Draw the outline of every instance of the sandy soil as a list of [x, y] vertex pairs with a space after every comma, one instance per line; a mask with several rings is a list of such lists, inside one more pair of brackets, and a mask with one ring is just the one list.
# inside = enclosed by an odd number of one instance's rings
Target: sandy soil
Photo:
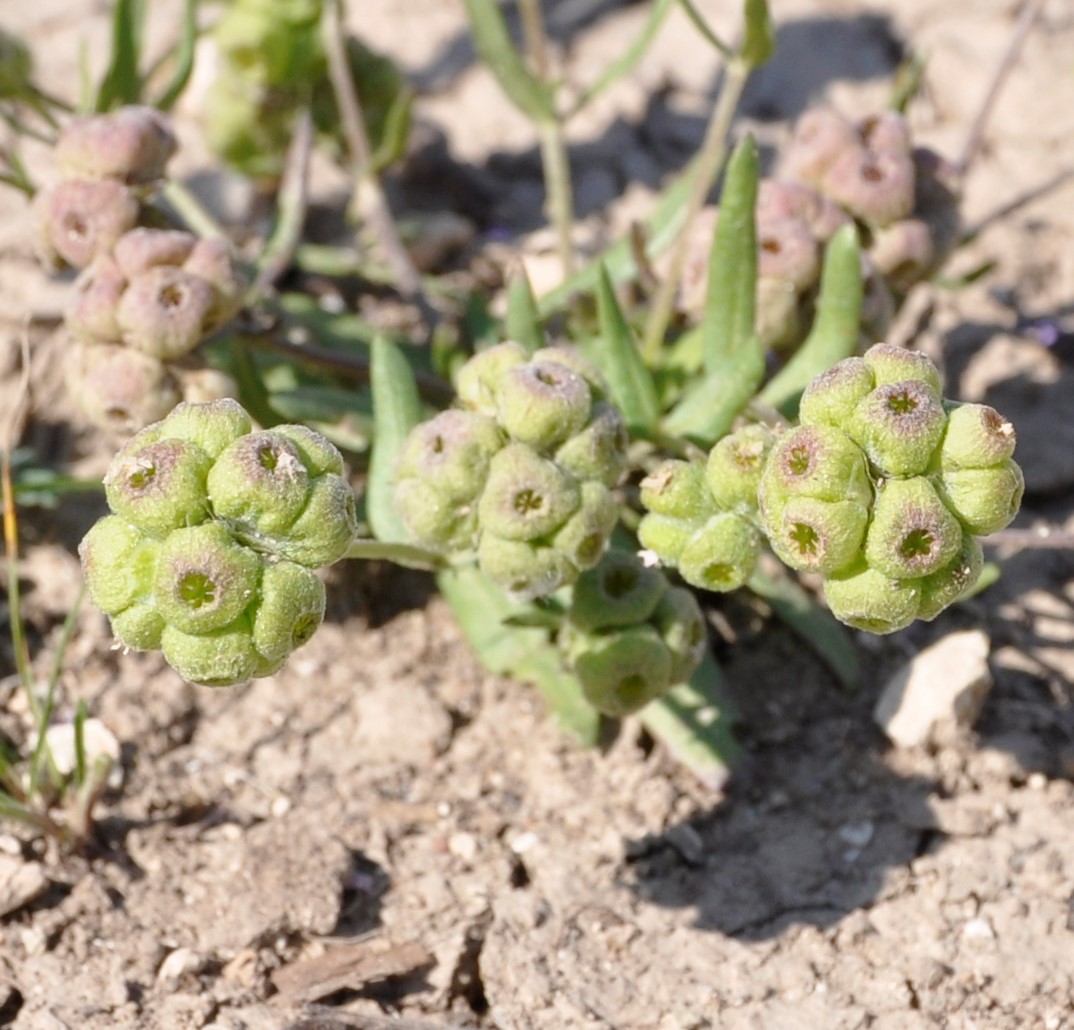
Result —
[[[26, 1030], [239, 1030], [660, 1028], [996, 1028], [1074, 1028], [1074, 555], [1061, 546], [1009, 552], [1000, 582], [930, 626], [864, 646], [866, 684], [852, 696], [747, 598], [713, 600], [714, 645], [740, 709], [745, 758], [721, 794], [704, 789], [631, 724], [607, 753], [580, 751], [552, 725], [531, 689], [483, 673], [425, 576], [373, 566], [333, 569], [329, 623], [277, 677], [222, 693], [185, 686], [154, 656], [119, 656], [98, 613], [83, 609], [61, 681], [64, 715], [82, 698], [123, 744], [122, 779], [99, 806], [99, 851], [70, 857], [5, 825], [0, 837], [0, 901], [21, 874], [40, 877], [38, 896], [0, 915], [0, 1025]], [[1050, 0], [996, 109], [966, 195], [966, 222], [981, 229], [953, 270], [996, 265], [986, 278], [959, 291], [921, 290], [909, 306], [919, 345], [946, 365], [950, 393], [994, 403], [1015, 421], [1030, 493], [1017, 525], [1074, 529], [1074, 246], [1074, 14], [1066, 0]], [[855, 114], [880, 104], [903, 46], [929, 53], [925, 95], [912, 111], [918, 137], [954, 157], [1012, 29], [1015, 6], [1006, 0], [778, 2], [780, 52], [749, 89], [743, 113], [771, 147], [806, 103], [826, 97]], [[350, 18], [370, 42], [394, 54], [423, 90], [417, 109], [467, 167], [437, 199], [522, 248], [536, 280], [549, 270], [535, 137], [474, 62], [458, 4], [439, 0], [367, 0]], [[570, 129], [583, 242], [594, 245], [630, 221], [695, 148], [716, 80], [715, 56], [676, 13], [640, 70]], [[108, 456], [102, 439], [69, 422], [55, 368], [64, 361], [51, 335], [67, 289], [36, 268], [23, 203], [0, 192], [0, 409], [9, 405], [25, 326], [36, 348], [34, 409], [24, 442], [48, 460], [98, 472]], [[971, 624], [988, 631], [995, 684], [976, 729], [931, 749], [895, 750], [872, 724], [869, 713], [887, 676], [922, 647]], [[43, 672], [79, 583], [74, 546], [99, 510], [78, 500], [23, 518], [25, 611]], [[105, 3], [5, 5], [0, 23], [31, 38], [50, 88], [75, 92], [80, 38], [95, 64], [106, 32]], [[583, 80], [638, 32], [645, 5], [562, 2], [549, 11], [567, 73]], [[18, 739], [26, 720], [11, 676], [0, 681], [0, 731]], [[731, 32], [738, 3], [701, 0], [714, 25]], [[154, 33], [166, 40], [176, 3], [153, 5]], [[196, 140], [197, 95], [182, 110], [183, 139]], [[11, 668], [6, 630], [0, 637], [0, 672]], [[1058, 330], [1054, 347], [1040, 344], [1041, 324]]]

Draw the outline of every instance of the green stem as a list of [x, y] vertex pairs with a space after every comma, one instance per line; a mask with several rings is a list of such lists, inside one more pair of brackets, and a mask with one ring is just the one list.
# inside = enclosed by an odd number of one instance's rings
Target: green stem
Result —
[[688, 230], [703, 207], [726, 157], [728, 132], [750, 71], [745, 61], [735, 58], [728, 63], [726, 77], [710, 119], [699, 155], [686, 216], [675, 242], [670, 268], [653, 303], [646, 326], [641, 353], [649, 365], [657, 363], [674, 307], [687, 256]]
[[208, 238], [226, 237], [226, 233], [217, 221], [192, 192], [184, 184], [177, 180], [168, 180], [161, 191], [161, 195], [185, 224], [199, 237]]
[[401, 543], [362, 538], [353, 540], [344, 556], [346, 559], [365, 560], [388, 560], [399, 563], [404, 562], [410, 566], [419, 566], [434, 570], [444, 567], [444, 560], [442, 555], [417, 546]]

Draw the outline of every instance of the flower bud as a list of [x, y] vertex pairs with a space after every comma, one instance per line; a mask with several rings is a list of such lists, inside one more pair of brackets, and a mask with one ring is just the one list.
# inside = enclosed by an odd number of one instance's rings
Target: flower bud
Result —
[[705, 470], [706, 480], [710, 494], [718, 508], [725, 510], [742, 509], [757, 510], [757, 494], [766, 460], [775, 442], [775, 436], [767, 426], [753, 423], [723, 438], [711, 450]]
[[859, 145], [859, 138], [852, 124], [840, 114], [831, 108], [820, 107], [807, 110], [798, 120], [794, 128], [793, 137], [784, 154], [784, 172], [788, 177], [819, 188], [827, 172], [836, 159], [845, 152]]
[[232, 399], [240, 391], [237, 382], [224, 371], [209, 366], [190, 368], [183, 366], [171, 366], [178, 382], [183, 402], [194, 404], [205, 404], [222, 400]]
[[[196, 445], [214, 461], [232, 443], [253, 429], [250, 417], [238, 402], [230, 398], [202, 403], [182, 403], [172, 411], [159, 427], [162, 436], [184, 440]], [[289, 427], [280, 427], [274, 431], [280, 433]]]
[[645, 566], [637, 556], [624, 551], [613, 550], [606, 552], [597, 566], [582, 574], [575, 585], [568, 617], [572, 626], [586, 633], [645, 622], [656, 612], [658, 605], [668, 589], [667, 579], [659, 570]]
[[498, 409], [498, 390], [503, 374], [509, 369], [527, 362], [527, 353], [519, 343], [508, 341], [489, 348], [474, 355], [460, 368], [457, 376], [456, 387], [459, 400], [464, 406], [490, 416], [496, 416]]
[[524, 541], [507, 539], [482, 530], [477, 552], [480, 570], [519, 600], [530, 600], [553, 593], [562, 586], [575, 581], [579, 572], [557, 548]]
[[598, 402], [593, 405], [588, 423], [563, 443], [555, 453], [555, 462], [580, 480], [596, 480], [608, 487], [617, 486], [626, 468], [629, 438], [624, 420], [617, 407], [604, 402]]
[[310, 485], [310, 477], [294, 445], [270, 430], [243, 435], [226, 448], [217, 458], [209, 472], [206, 484], [215, 516], [224, 520], [237, 535], [256, 541], [263, 537], [288, 531], [305, 507]]
[[953, 468], [942, 471], [937, 487], [940, 495], [946, 505], [973, 534], [986, 535], [1007, 527], [1017, 514], [1024, 490], [1024, 480], [1020, 467], [1010, 458], [994, 466], [982, 469], [970, 468]]
[[958, 554], [947, 566], [920, 580], [921, 596], [918, 618], [929, 622], [974, 586], [979, 578], [983, 565], [983, 554], [981, 546], [975, 537], [969, 532], [964, 532]]
[[824, 594], [827, 604], [833, 615], [847, 625], [876, 634], [888, 634], [907, 627], [916, 619], [922, 593], [920, 580], [895, 580], [872, 568], [863, 559], [843, 572], [824, 580]]
[[79, 547], [79, 554], [89, 594], [95, 605], [109, 616], [119, 613], [150, 593], [154, 579], [159, 543], [146, 536], [124, 519], [116, 515], [109, 515], [99, 520], [84, 537]]
[[262, 562], [256, 553], [238, 543], [225, 526], [216, 521], [172, 531], [161, 546], [157, 564], [154, 595], [156, 605], [166, 624], [187, 633], [200, 634], [219, 629], [232, 623], [255, 601], [260, 585]]
[[239, 684], [262, 672], [266, 662], [253, 645], [248, 616], [243, 616], [230, 625], [204, 634], [190, 634], [173, 625], [166, 625], [162, 633], [161, 644], [165, 659], [186, 681], [203, 686], [229, 686]]
[[618, 521], [619, 515], [619, 505], [608, 489], [598, 482], [586, 481], [579, 486], [581, 500], [578, 510], [574, 512], [554, 535], [552, 542], [555, 549], [568, 558], [572, 565], [579, 570], [589, 569], [598, 562]]
[[314, 478], [310, 485], [306, 508], [286, 531], [272, 536], [258, 537], [258, 548], [313, 569], [333, 564], [344, 556], [358, 531], [355, 496], [348, 482], [341, 476], [329, 473]]
[[843, 152], [832, 163], [824, 175], [822, 188], [827, 195], [858, 218], [871, 225], [882, 227], [909, 216], [912, 212], [914, 200], [914, 169], [909, 155], [887, 151], [874, 152], [860, 146]]
[[77, 348], [68, 370], [68, 384], [90, 421], [99, 427], [128, 432], [140, 429], [162, 418], [180, 402], [179, 386], [168, 368], [156, 358], [114, 344], [90, 344]]
[[478, 526], [476, 505], [449, 501], [432, 486], [421, 479], [410, 478], [398, 481], [393, 494], [396, 510], [406, 527], [409, 537], [420, 546], [446, 554], [470, 550], [475, 544]]
[[878, 343], [868, 349], [862, 359], [872, 373], [876, 387], [911, 380], [919, 381], [929, 386], [938, 394], [942, 394], [943, 386], [938, 368], [926, 355], [891, 344]]
[[671, 654], [672, 664], [669, 680], [672, 684], [686, 682], [701, 662], [708, 644], [707, 629], [702, 611], [693, 593], [681, 587], [672, 587], [665, 592], [650, 621], [654, 625]]
[[847, 568], [858, 556], [866, 535], [868, 511], [861, 503], [851, 500], [826, 501], [804, 496], [792, 496], [778, 512], [777, 517], [766, 521], [765, 528], [773, 550], [782, 561], [795, 570], [831, 574]]
[[705, 467], [701, 463], [669, 458], [640, 482], [640, 500], [647, 511], [680, 519], [700, 519], [714, 512], [715, 506], [705, 478]]
[[107, 114], [72, 119], [62, 132], [56, 146], [56, 161], [67, 178], [83, 177], [93, 179], [117, 180], [129, 184], [146, 184], [162, 178], [166, 164], [177, 148], [176, 140], [160, 113], [150, 107], [128, 106]]
[[185, 231], [138, 227], [127, 232], [116, 242], [113, 252], [115, 262], [126, 279], [130, 280], [151, 268], [159, 266], [177, 266], [182, 264], [192, 252], [197, 240], [193, 234]]
[[690, 536], [678, 557], [677, 564], [679, 572], [685, 581], [696, 587], [717, 592], [731, 591], [744, 585], [755, 569], [759, 552], [760, 541], [759, 534], [750, 521], [735, 513], [725, 512], [714, 515]]
[[562, 525], [578, 508], [581, 500], [578, 485], [574, 478], [551, 461], [541, 457], [528, 445], [512, 442], [492, 457], [486, 485], [479, 502], [478, 517], [483, 530], [508, 540], [529, 541], [549, 535]]
[[867, 149], [877, 152], [889, 152], [902, 155], [909, 155], [911, 151], [911, 139], [909, 127], [904, 117], [896, 111], [886, 110], [863, 119], [855, 128]]
[[607, 381], [599, 368], [582, 355], [577, 347], [569, 345], [556, 345], [539, 348], [532, 356], [530, 360], [537, 363], [551, 362], [561, 365], [583, 378], [589, 386], [594, 399], [600, 399], [607, 395], [608, 389]]
[[207, 283], [174, 266], [156, 266], [135, 277], [129, 284], [117, 308], [116, 316], [125, 344], [167, 361], [183, 357], [195, 348], [204, 337], [206, 321], [214, 301], [212, 290]]
[[447, 501], [464, 503], [473, 501], [484, 487], [492, 457], [505, 443], [503, 434], [492, 419], [472, 411], [449, 409], [416, 426], [409, 434], [402, 448], [396, 469], [396, 479], [418, 478], [425, 482]]
[[875, 233], [868, 253], [874, 266], [894, 291], [901, 295], [907, 294], [913, 286], [927, 277], [936, 265], [936, 257], [931, 228], [919, 218], [908, 218], [897, 221]]
[[767, 224], [773, 219], [789, 217], [801, 220], [809, 229], [815, 241], [823, 243], [830, 239], [838, 229], [850, 222], [849, 216], [830, 199], [811, 187], [791, 180], [766, 178], [759, 183], [756, 213], [758, 225]]
[[654, 627], [641, 625], [592, 636], [580, 635], [572, 643], [573, 668], [581, 683], [586, 698], [593, 707], [609, 716], [620, 717], [633, 713], [665, 693], [671, 682], [672, 660], [669, 650]]
[[261, 582], [261, 597], [253, 616], [252, 639], [259, 654], [271, 660], [284, 658], [309, 640], [323, 620], [326, 601], [324, 584], [310, 569], [291, 562], [281, 562], [265, 566]]
[[498, 420], [512, 439], [529, 445], [543, 452], [552, 451], [584, 426], [589, 417], [592, 400], [591, 392], [586, 380], [566, 367], [555, 363], [531, 361], [506, 370], [500, 379], [497, 400]]
[[955, 406], [948, 411], [946, 429], [941, 446], [940, 455], [941, 466], [946, 469], [967, 468], [984, 468], [999, 464], [1012, 457], [1016, 442], [1014, 426], [993, 408], [988, 405], [967, 403]]
[[849, 357], [838, 362], [825, 372], [813, 379], [802, 395], [799, 407], [799, 418], [802, 424], [833, 426], [839, 428], [849, 424], [855, 408], [873, 389], [875, 384], [872, 372], [863, 359], [858, 357]]
[[867, 506], [871, 502], [872, 491], [863, 454], [847, 435], [835, 427], [823, 425], [802, 425], [784, 434], [775, 444], [765, 465], [758, 494], [761, 511], [767, 513], [781, 507], [790, 496], [806, 496], [827, 501], [851, 500]]
[[794, 216], [770, 217], [763, 219], [758, 218], [757, 233], [758, 275], [762, 278], [778, 279], [792, 284], [796, 291], [801, 292], [812, 286], [819, 277], [821, 264], [820, 249], [817, 239], [803, 220]]
[[869, 565], [894, 579], [914, 579], [930, 575], [947, 565], [955, 558], [962, 544], [962, 531], [958, 521], [945, 506], [927, 478], [919, 476], [904, 480], [896, 479], [886, 480], [877, 498], [865, 546], [865, 555]]
[[211, 462], [208, 456], [196, 445], [177, 439], [160, 439], [143, 445], [140, 433], [114, 459], [104, 479], [106, 497], [112, 510], [151, 536], [162, 537], [179, 527], [192, 526], [203, 522], [210, 515], [205, 481]]
[[273, 427], [273, 432], [290, 440], [295, 446], [309, 472], [314, 475], [329, 473], [344, 475], [344, 463], [340, 451], [323, 435], [302, 424], [284, 424]]
[[872, 463], [884, 474], [898, 476], [920, 475], [927, 470], [944, 433], [946, 418], [938, 395], [932, 386], [918, 379], [881, 385], [858, 404], [853, 415], [849, 429], [850, 435], [863, 449]]
[[68, 180], [40, 192], [34, 202], [41, 230], [43, 251], [47, 259], [53, 262], [59, 261], [76, 268], [86, 267], [99, 255], [105, 254], [123, 234], [134, 227], [138, 220], [139, 205], [132, 193], [121, 183], [111, 180]]
[[757, 300], [755, 333], [764, 347], [777, 351], [790, 350], [800, 343], [803, 337], [799, 294], [793, 283], [786, 280], [763, 276], [757, 279]]
[[134, 651], [148, 651], [160, 648], [165, 622], [153, 603], [136, 603], [109, 617], [113, 634], [121, 645]]
[[640, 547], [655, 554], [663, 564], [673, 567], [677, 565], [682, 552], [690, 538], [703, 524], [703, 520], [683, 520], [670, 516], [648, 513], [640, 521], [636, 531]]
[[103, 255], [95, 260], [76, 280], [73, 300], [65, 316], [65, 324], [71, 332], [82, 339], [92, 342], [117, 343], [121, 335], [116, 317], [116, 310], [126, 285], [126, 280], [116, 264], [109, 256]]
[[207, 282], [213, 291], [214, 300], [207, 319], [207, 329], [216, 329], [231, 319], [241, 306], [248, 286], [247, 278], [237, 263], [233, 249], [228, 241], [218, 237], [198, 239], [182, 266], [184, 271]]

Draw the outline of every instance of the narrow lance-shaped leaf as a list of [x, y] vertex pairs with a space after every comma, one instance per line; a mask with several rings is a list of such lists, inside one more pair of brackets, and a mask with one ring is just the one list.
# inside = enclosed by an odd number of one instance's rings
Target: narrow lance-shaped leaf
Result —
[[765, 387], [759, 396], [760, 401], [780, 409], [786, 416], [794, 418], [801, 393], [813, 379], [855, 351], [860, 331], [863, 290], [860, 251], [856, 229], [852, 224], [838, 230], [826, 247], [816, 314], [810, 333], [797, 352]]
[[599, 355], [597, 363], [607, 378], [612, 399], [619, 408], [632, 432], [642, 433], [655, 427], [659, 414], [659, 406], [655, 384], [652, 375], [642, 359], [632, 330], [627, 322], [616, 297], [613, 285], [605, 269], [601, 268], [597, 288], [598, 315], [600, 330]]
[[182, 94], [188, 83], [193, 70], [197, 33], [197, 8], [198, 0], [186, 0], [183, 13], [181, 33], [175, 57], [176, 63], [172, 78], [153, 105], [162, 111], [167, 111], [171, 109]]
[[423, 410], [415, 379], [408, 361], [400, 348], [384, 337], [378, 337], [373, 341], [371, 355], [371, 384], [373, 401], [374, 441], [367, 484], [366, 499], [367, 519], [377, 540], [398, 542], [407, 540], [407, 533], [395, 507], [393, 495], [394, 466], [401, 448], [410, 430], [422, 420]]
[[101, 82], [94, 104], [95, 112], [105, 112], [117, 105], [135, 103], [141, 99], [142, 80], [139, 71], [146, 7], [146, 0], [117, 0], [113, 10], [112, 25], [112, 49], [109, 65]]
[[766, 62], [771, 56], [775, 47], [775, 35], [769, 11], [767, 0], [745, 0], [744, 9], [744, 34], [739, 56], [750, 66], [754, 68]]
[[530, 73], [509, 34], [498, 0], [464, 0], [476, 48], [482, 60], [495, 77], [506, 95], [522, 112], [537, 122], [547, 122], [555, 118], [551, 92]]
[[473, 565], [442, 571], [437, 577], [437, 583], [475, 654], [486, 668], [497, 674], [507, 674], [536, 685], [558, 721], [584, 744], [593, 745], [599, 741], [603, 719], [585, 699], [578, 680], [564, 668], [559, 654], [546, 629], [518, 625], [533, 606], [512, 601]]
[[417, 92], [411, 88], [403, 88], [395, 97], [385, 116], [382, 137], [371, 159], [372, 170], [378, 174], [400, 158], [405, 151], [411, 125], [413, 105]]
[[536, 300], [528, 277], [523, 267], [512, 278], [508, 286], [505, 328], [507, 338], [521, 344], [530, 355], [543, 346], [545, 341]]
[[712, 654], [708, 652], [688, 683], [675, 686], [662, 698], [649, 704], [638, 713], [638, 717], [653, 736], [664, 744], [675, 758], [687, 767], [704, 783], [712, 789], [719, 789], [725, 781], [739, 750], [731, 731], [734, 711], [723, 684], [721, 672]]
[[759, 163], [756, 142], [748, 135], [735, 148], [729, 160], [720, 200], [719, 217], [710, 255], [704, 319], [705, 332], [704, 341], [705, 367], [708, 374], [719, 372], [728, 358], [737, 350], [745, 346], [754, 333], [756, 301], [757, 253], [755, 210], [759, 176]]

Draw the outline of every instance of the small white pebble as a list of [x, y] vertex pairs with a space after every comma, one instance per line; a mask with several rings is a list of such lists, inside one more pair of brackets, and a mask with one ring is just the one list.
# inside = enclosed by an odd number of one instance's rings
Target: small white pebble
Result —
[[525, 831], [512, 841], [510, 846], [512, 851], [516, 854], [521, 855], [530, 850], [539, 843], [539, 838], [537, 834], [531, 831]]
[[968, 939], [990, 940], [995, 939], [995, 933], [990, 923], [986, 918], [980, 917], [976, 917], [967, 921], [963, 927], [963, 935]]

